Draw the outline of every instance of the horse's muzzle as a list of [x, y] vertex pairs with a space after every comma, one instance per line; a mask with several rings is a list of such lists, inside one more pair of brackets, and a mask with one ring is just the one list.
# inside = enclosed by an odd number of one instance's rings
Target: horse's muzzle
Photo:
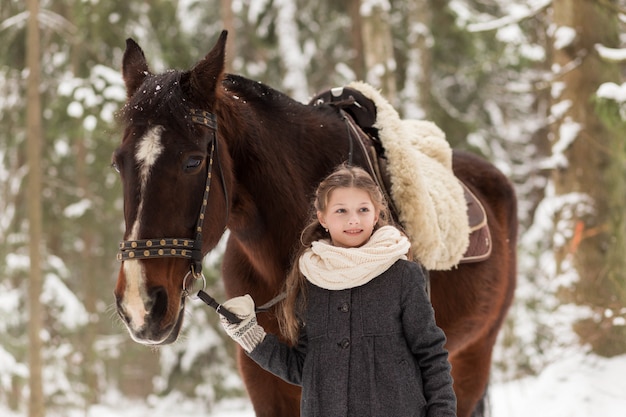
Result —
[[[172, 343], [176, 341], [181, 330], [184, 316], [184, 298], [180, 298], [180, 306], [176, 309], [170, 309], [168, 306], [168, 297], [166, 291], [163, 287], [156, 287], [148, 290], [148, 300], [138, 307], [136, 303], [131, 308], [123, 301], [122, 297], [116, 296], [116, 301], [117, 311], [120, 317], [126, 326], [133, 340], [139, 343], [147, 345], [162, 345]], [[168, 313], [174, 310], [174, 314]]]

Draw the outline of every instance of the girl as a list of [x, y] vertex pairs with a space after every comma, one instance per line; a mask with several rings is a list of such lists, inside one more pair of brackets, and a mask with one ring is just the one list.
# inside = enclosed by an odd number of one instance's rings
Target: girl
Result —
[[301, 416], [408, 417], [418, 416], [445, 417], [456, 415], [456, 403], [443, 332], [435, 323], [434, 313], [425, 290], [425, 277], [420, 266], [407, 260], [410, 243], [400, 231], [389, 224], [391, 219], [383, 195], [367, 172], [357, 167], [342, 165], [322, 182], [317, 189], [311, 221], [302, 234], [302, 247], [286, 281], [287, 296], [278, 311], [281, 330], [289, 344], [282, 343], [276, 336], [267, 334], [257, 322], [252, 298], [248, 295], [231, 299], [223, 305], [244, 320], [238, 324], [231, 324], [222, 316], [222, 324], [229, 336], [239, 343], [251, 358], [264, 368], [288, 382], [302, 386]]

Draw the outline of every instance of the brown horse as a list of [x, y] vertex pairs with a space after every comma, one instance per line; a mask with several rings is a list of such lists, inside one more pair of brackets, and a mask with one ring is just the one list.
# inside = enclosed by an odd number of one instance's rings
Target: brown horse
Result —
[[[334, 106], [306, 106], [258, 82], [224, 73], [225, 31], [211, 51], [190, 70], [151, 74], [140, 46], [128, 39], [123, 60], [123, 73], [128, 99], [121, 113], [125, 128], [121, 145], [113, 154], [113, 165], [119, 170], [124, 191], [125, 235], [120, 257], [122, 262], [115, 291], [118, 311], [133, 339], [148, 346], [175, 342], [180, 330], [190, 277], [200, 277], [198, 260], [214, 248], [227, 228], [230, 232], [223, 260], [223, 279], [228, 297], [250, 293], [258, 305], [264, 303], [279, 293], [306, 218], [312, 194], [317, 183], [352, 153], [345, 125]], [[447, 272], [431, 272], [432, 298], [437, 320], [447, 336], [460, 417], [480, 414], [489, 376], [492, 348], [514, 293], [516, 263], [516, 199], [510, 183], [493, 165], [473, 155], [454, 151], [453, 170], [481, 200], [486, 209], [493, 243], [491, 258], [481, 263], [463, 264]], [[239, 367], [257, 416], [279, 417], [299, 415], [299, 390], [259, 368], [240, 351]], [[279, 332], [274, 317], [270, 314], [259, 314], [259, 322], [270, 332]], [[353, 163], [362, 165], [365, 156], [354, 148]]]

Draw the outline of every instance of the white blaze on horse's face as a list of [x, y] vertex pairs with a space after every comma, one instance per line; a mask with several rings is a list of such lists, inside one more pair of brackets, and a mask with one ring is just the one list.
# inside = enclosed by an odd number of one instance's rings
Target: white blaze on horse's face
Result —
[[[128, 324], [134, 330], [138, 330], [144, 325], [147, 312], [145, 306], [148, 301], [147, 293], [145, 284], [146, 280], [143, 262], [138, 260], [124, 261], [123, 269], [126, 281], [126, 288], [124, 293], [123, 306], [124, 310], [128, 315], [130, 319]], [[143, 215], [144, 205], [144, 194], [150, 175], [151, 170], [163, 150], [163, 146], [161, 142], [161, 134], [164, 129], [162, 126], [155, 126], [146, 132], [146, 133], [137, 144], [135, 156], [136, 162], [139, 167], [140, 183], [140, 202], [137, 211], [137, 215], [130, 234], [127, 239], [130, 240], [135, 240], [139, 239], [138, 234]]]
[[138, 142], [135, 158], [140, 167], [141, 185], [142, 193], [146, 185], [150, 172], [150, 171], [159, 156], [163, 151], [163, 146], [161, 142], [161, 135], [164, 129], [162, 126], [155, 126], [146, 132], [142, 139]]

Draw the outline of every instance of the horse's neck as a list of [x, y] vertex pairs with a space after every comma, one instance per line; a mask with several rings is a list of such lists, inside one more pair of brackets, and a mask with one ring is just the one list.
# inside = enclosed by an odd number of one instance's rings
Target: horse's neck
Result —
[[[317, 178], [320, 173], [311, 171], [311, 164], [320, 165], [320, 160], [333, 159], [329, 154], [337, 153], [338, 148], [347, 147], [347, 140], [343, 137], [346, 132], [344, 124], [336, 114], [325, 113], [313, 107], [305, 105], [273, 89], [237, 76], [230, 76], [228, 83], [223, 87], [219, 118], [223, 119], [219, 129], [224, 129], [230, 151], [237, 166], [238, 162], [245, 164], [247, 170], [254, 170], [263, 175], [269, 183], [281, 183], [285, 176], [293, 175], [294, 166], [307, 177]], [[342, 161], [331, 161], [336, 164]], [[339, 138], [332, 138], [338, 134]], [[341, 158], [335, 155], [334, 159]]]
[[[267, 255], [282, 258], [281, 262], [287, 260], [297, 241], [309, 210], [311, 194], [320, 179], [331, 170], [333, 166], [341, 162], [341, 146], [348, 148], [344, 138], [332, 138], [332, 131], [337, 130], [344, 134], [345, 130], [338, 117], [325, 120], [323, 114], [276, 92], [272, 92], [271, 112], [259, 102], [259, 97], [247, 98], [241, 91], [227, 91], [220, 107], [222, 123], [222, 134], [226, 139], [233, 162], [237, 185], [234, 211], [230, 227], [242, 244], [259, 256]], [[319, 126], [334, 125], [321, 132]], [[307, 121], [309, 128], [303, 127], [303, 120]]]
[[292, 185], [299, 180], [293, 177], [292, 167], [301, 165], [300, 156], [293, 152], [295, 139], [287, 133], [288, 127], [282, 126], [275, 120], [267, 120], [263, 112], [248, 104], [245, 97], [232, 93], [220, 107], [220, 130], [227, 143], [229, 153], [233, 161], [233, 170], [235, 177], [234, 204], [230, 228], [244, 246], [256, 252], [261, 259], [268, 254], [259, 252], [273, 251], [272, 247], [278, 247], [287, 254], [290, 248], [285, 236], [301, 225], [301, 206], [306, 203], [306, 192], [301, 184], [297, 186]]

